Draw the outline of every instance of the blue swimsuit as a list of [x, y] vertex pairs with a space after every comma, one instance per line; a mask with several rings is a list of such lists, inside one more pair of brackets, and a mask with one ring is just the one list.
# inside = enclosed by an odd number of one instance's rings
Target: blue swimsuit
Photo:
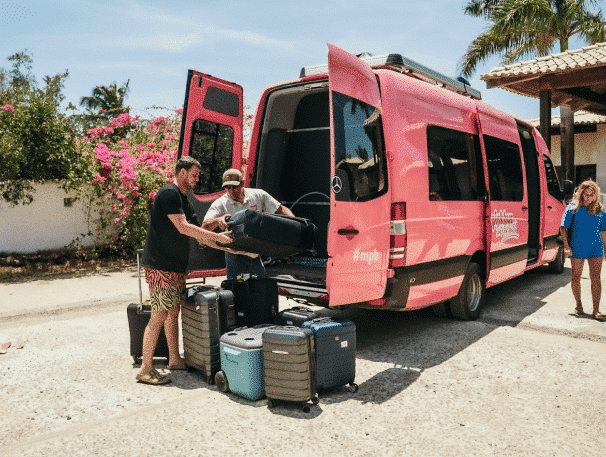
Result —
[[[562, 218], [561, 226], [565, 227], [568, 231], [572, 253], [572, 257], [581, 259], [599, 257], [604, 257], [604, 246], [601, 237], [601, 232], [606, 231], [606, 213], [602, 212], [597, 213], [593, 216], [589, 215], [587, 207], [580, 206], [574, 215], [574, 222], [573, 219], [573, 204], [567, 206]], [[571, 221], [573, 223], [571, 228]]]

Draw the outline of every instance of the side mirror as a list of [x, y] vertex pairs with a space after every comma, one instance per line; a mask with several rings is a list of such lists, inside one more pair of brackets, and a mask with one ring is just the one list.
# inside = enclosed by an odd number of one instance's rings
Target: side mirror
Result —
[[564, 189], [563, 190], [563, 199], [567, 201], [571, 199], [573, 195], [574, 191], [574, 186], [573, 182], [569, 180], [565, 180], [563, 184]]

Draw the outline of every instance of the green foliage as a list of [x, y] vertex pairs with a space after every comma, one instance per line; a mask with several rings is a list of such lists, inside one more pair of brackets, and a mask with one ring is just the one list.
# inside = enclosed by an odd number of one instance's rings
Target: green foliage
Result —
[[[7, 59], [14, 62], [12, 71], [7, 73], [4, 69], [2, 82], [4, 90], [0, 94], [0, 196], [11, 205], [32, 203], [33, 197], [32, 182], [39, 182], [64, 179], [69, 175], [72, 165], [77, 161], [73, 131], [69, 118], [60, 109], [60, 104], [63, 98], [61, 91], [68, 72], [44, 78], [44, 87], [38, 88], [31, 74], [31, 57], [24, 53], [17, 53]], [[25, 65], [25, 74], [20, 68]]]
[[595, 14], [589, 10], [588, 4], [596, 6], [601, 2], [597, 0], [586, 1], [582, 0], [469, 0], [464, 10], [465, 14], [486, 19], [490, 24], [482, 34], [473, 40], [467, 51], [458, 64], [462, 76], [471, 77], [479, 63], [494, 55], [501, 55], [503, 64], [510, 64], [525, 58], [532, 58], [549, 54], [559, 41], [559, 52], [567, 51], [569, 39], [576, 35], [588, 43], [593, 44], [606, 41], [606, 25], [600, 9]]

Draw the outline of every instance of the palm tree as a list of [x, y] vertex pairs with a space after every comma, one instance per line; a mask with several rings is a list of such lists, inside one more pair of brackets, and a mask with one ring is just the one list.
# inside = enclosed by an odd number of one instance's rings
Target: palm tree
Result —
[[458, 65], [462, 76], [471, 77], [479, 63], [494, 55], [502, 55], [502, 64], [510, 64], [523, 58], [549, 55], [559, 40], [560, 53], [568, 50], [569, 39], [576, 35], [590, 44], [606, 41], [606, 26], [600, 9], [596, 14], [588, 10], [588, 4], [598, 5], [600, 0], [469, 0], [464, 9], [464, 13], [472, 16], [486, 18], [491, 25], [471, 43]]
[[129, 90], [129, 79], [118, 88], [115, 81], [108, 86], [95, 86], [91, 96], [83, 96], [80, 100], [80, 105], [86, 107], [89, 111], [97, 113], [102, 110], [99, 115], [110, 119], [122, 113], [129, 113], [130, 107], [124, 104], [127, 95]]

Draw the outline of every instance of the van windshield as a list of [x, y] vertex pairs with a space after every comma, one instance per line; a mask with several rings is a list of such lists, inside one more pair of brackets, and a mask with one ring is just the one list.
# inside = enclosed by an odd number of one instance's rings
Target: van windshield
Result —
[[332, 91], [335, 152], [335, 175], [341, 178], [344, 182], [343, 191], [336, 195], [338, 200], [347, 201], [363, 201], [372, 199], [384, 193], [387, 187], [381, 118], [379, 111], [373, 106], [346, 95]]

